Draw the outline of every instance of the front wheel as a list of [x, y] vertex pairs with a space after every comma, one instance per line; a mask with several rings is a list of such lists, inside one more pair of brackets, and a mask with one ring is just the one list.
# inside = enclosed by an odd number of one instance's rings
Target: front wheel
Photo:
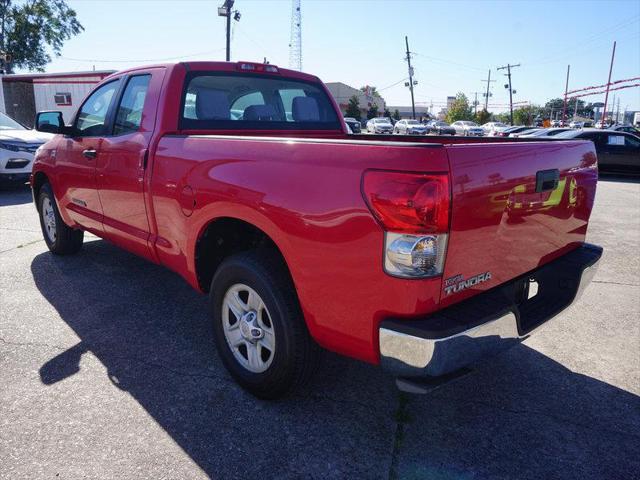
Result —
[[224, 365], [236, 381], [245, 389], [259, 398], [272, 399], [281, 397], [304, 384], [317, 364], [318, 348], [308, 332], [292, 281], [283, 262], [270, 251], [250, 251], [231, 256], [220, 265], [213, 279], [210, 294], [210, 306], [213, 319], [214, 335], [218, 353]]
[[60, 255], [73, 254], [77, 253], [82, 247], [84, 232], [80, 230], [73, 229], [65, 224], [59, 212], [50, 184], [46, 183], [41, 188], [38, 197], [38, 208], [41, 227], [44, 239], [49, 249], [52, 253]]

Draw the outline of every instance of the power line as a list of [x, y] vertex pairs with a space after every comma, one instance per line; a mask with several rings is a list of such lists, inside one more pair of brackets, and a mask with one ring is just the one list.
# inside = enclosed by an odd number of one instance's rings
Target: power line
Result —
[[392, 84], [382, 88], [378, 88], [376, 89], [378, 92], [383, 91], [398, 85], [404, 82], [409, 78], [407, 77], [405, 77]]
[[107, 60], [101, 59], [88, 59], [76, 58], [61, 56], [59, 58], [70, 61], [83, 62], [108, 63], [142, 63], [159, 62], [175, 60], [197, 56], [209, 54], [225, 50], [225, 48], [220, 48], [218, 49], [210, 50], [197, 53], [169, 57], [150, 59], [126, 60], [119, 60], [111, 59]]
[[451, 64], [461, 67], [479, 71], [484, 71], [484, 69], [482, 68], [448, 60], [435, 57], [426, 55], [416, 52], [412, 52], [413, 54], [433, 61]]

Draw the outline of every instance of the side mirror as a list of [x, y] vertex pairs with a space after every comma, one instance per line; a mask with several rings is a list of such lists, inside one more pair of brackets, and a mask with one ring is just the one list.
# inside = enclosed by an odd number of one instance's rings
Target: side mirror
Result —
[[35, 124], [35, 129], [38, 131], [55, 134], [62, 133], [66, 133], [67, 129], [64, 123], [63, 117], [61, 111], [44, 111], [36, 113]]

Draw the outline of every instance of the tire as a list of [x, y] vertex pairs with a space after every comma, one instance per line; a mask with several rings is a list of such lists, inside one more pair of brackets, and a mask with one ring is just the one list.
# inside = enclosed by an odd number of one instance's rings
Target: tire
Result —
[[225, 259], [214, 275], [209, 296], [215, 341], [218, 353], [225, 367], [240, 386], [258, 398], [267, 399], [277, 399], [304, 385], [317, 365], [319, 348], [308, 332], [295, 290], [285, 265], [273, 252], [266, 250], [257, 250], [237, 254]]
[[49, 183], [45, 183], [40, 189], [37, 203], [40, 223], [44, 239], [50, 251], [55, 254], [60, 255], [76, 254], [82, 247], [84, 232], [81, 230], [74, 229], [66, 225], [60, 215], [51, 187]]

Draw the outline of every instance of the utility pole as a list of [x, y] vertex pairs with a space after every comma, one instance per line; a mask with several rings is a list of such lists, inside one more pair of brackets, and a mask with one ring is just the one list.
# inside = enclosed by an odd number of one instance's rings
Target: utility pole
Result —
[[566, 83], [565, 88], [565, 92], [563, 105], [562, 118], [562, 126], [565, 126], [566, 114], [567, 101], [568, 89], [569, 77], [570, 69], [570, 65], [568, 65], [567, 68]]
[[606, 128], [605, 124], [607, 112], [607, 105], [609, 92], [611, 81], [612, 70], [615, 56], [616, 45], [616, 41], [614, 41], [612, 54], [609, 73], [606, 91], [604, 105], [604, 111], [603, 116], [601, 122], [601, 128]]
[[519, 64], [514, 65], [508, 64], [506, 66], [498, 67], [497, 70], [507, 69], [507, 73], [506, 75], [508, 78], [508, 87], [506, 84], [505, 87], [509, 89], [510, 101], [510, 121], [513, 126], [513, 101], [512, 97], [513, 93], [511, 78], [511, 68], [519, 67], [521, 65]]
[[473, 92], [474, 96], [475, 96], [474, 105], [474, 115], [477, 115], [477, 107], [479, 103], [478, 100], [478, 94], [482, 92]]
[[491, 70], [489, 69], [488, 73], [488, 77], [486, 80], [482, 80], [482, 82], [486, 82], [487, 86], [486, 89], [486, 93], [484, 94], [485, 98], [485, 105], [484, 109], [488, 111], [488, 105], [489, 97], [491, 96], [490, 89], [490, 83], [495, 82], [495, 80], [491, 80]]
[[412, 119], [415, 119], [415, 109], [414, 92], [413, 69], [410, 62], [411, 58], [411, 54], [409, 49], [408, 38], [409, 37], [405, 36], [406, 48], [406, 60], [408, 64], [409, 83], [409, 87], [411, 95], [412, 113]]

